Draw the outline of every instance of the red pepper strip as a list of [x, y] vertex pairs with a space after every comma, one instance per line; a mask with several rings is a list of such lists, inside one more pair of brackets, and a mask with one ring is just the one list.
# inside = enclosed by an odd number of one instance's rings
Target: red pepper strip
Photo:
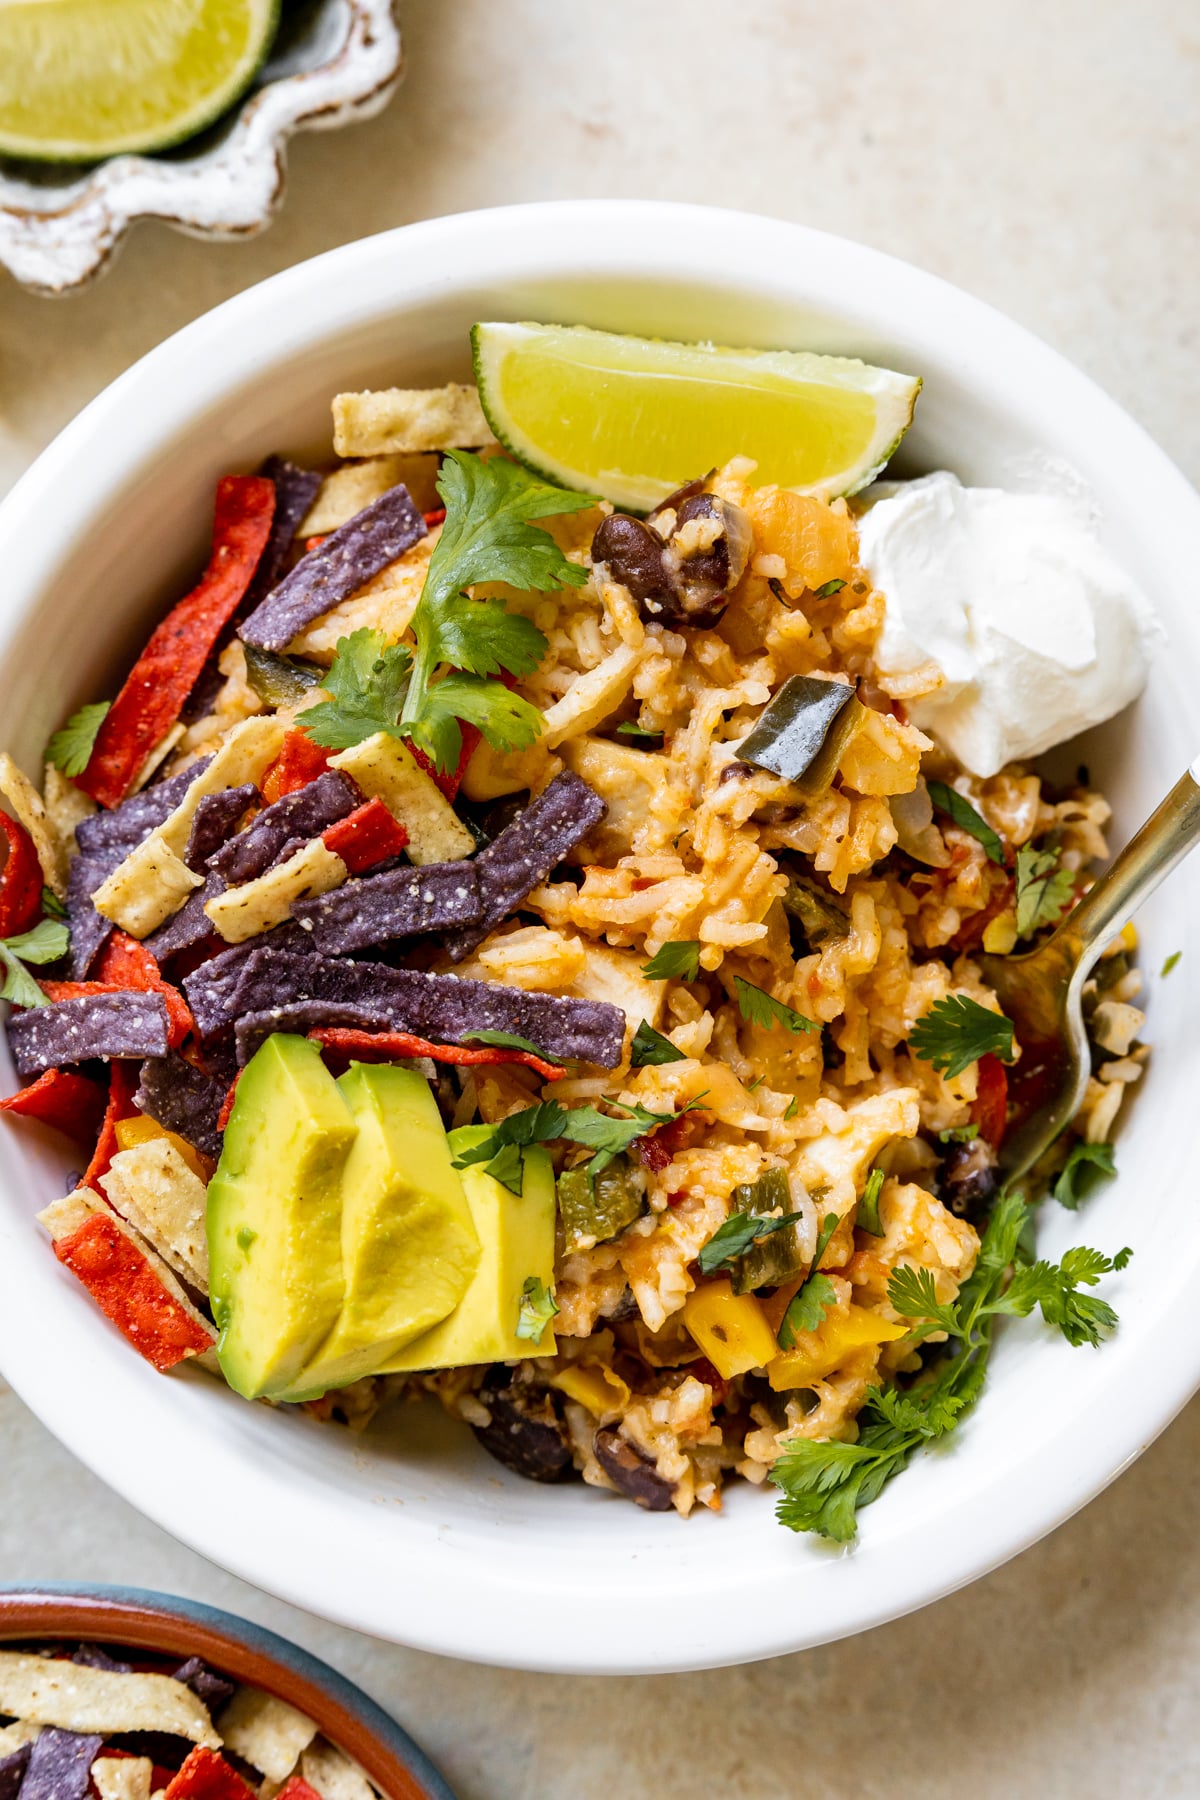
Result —
[[977, 1125], [980, 1134], [994, 1149], [998, 1149], [1003, 1139], [1007, 1124], [1008, 1088], [1008, 1074], [1005, 1066], [995, 1054], [987, 1053], [979, 1059], [978, 1070], [977, 1095], [970, 1108], [970, 1120]]
[[133, 1103], [137, 1070], [136, 1065], [120, 1060], [114, 1060], [110, 1065], [110, 1082], [108, 1099], [95, 1150], [80, 1183], [98, 1193], [100, 1179], [108, 1172], [113, 1157], [118, 1149], [116, 1126], [123, 1119], [138, 1116], [138, 1110]]
[[317, 745], [302, 730], [294, 729], [287, 733], [279, 755], [266, 772], [261, 787], [264, 800], [270, 803], [309, 784], [327, 769], [332, 751]]
[[114, 808], [127, 796], [151, 753], [176, 722], [221, 633], [244, 596], [269, 537], [275, 504], [275, 484], [265, 477], [222, 477], [217, 487], [211, 557], [199, 584], [168, 613], [151, 637], [100, 727], [91, 757], [76, 785], [103, 806]]
[[253, 1790], [224, 1758], [206, 1747], [196, 1746], [191, 1751], [183, 1764], [166, 1789], [166, 1800], [254, 1800]]
[[299, 1775], [293, 1775], [287, 1781], [276, 1796], [276, 1800], [321, 1800], [321, 1795]]
[[424, 518], [427, 528], [432, 528], [443, 523], [446, 517], [446, 509], [442, 507], [433, 510], [424, 514]]
[[107, 1107], [107, 1095], [98, 1083], [73, 1071], [50, 1068], [29, 1086], [0, 1102], [0, 1110], [19, 1116], [35, 1118], [81, 1143], [92, 1143], [98, 1134]]
[[217, 1120], [217, 1129], [223, 1132], [228, 1124], [236, 1098], [237, 1090], [243, 1071], [239, 1070], [230, 1085], [222, 1104]]
[[187, 1036], [196, 1030], [195, 1021], [186, 1000], [178, 988], [164, 979], [156, 958], [143, 944], [119, 930], [113, 933], [104, 949], [96, 969], [96, 982], [112, 984], [119, 988], [159, 992], [166, 1003], [170, 1029], [169, 1045], [176, 1049]]
[[340, 857], [352, 874], [359, 874], [376, 864], [399, 854], [409, 842], [409, 833], [377, 796], [327, 829], [322, 835], [322, 841], [329, 850]]
[[0, 831], [7, 840], [7, 856], [0, 874], [0, 939], [15, 936], [33, 927], [40, 914], [44, 878], [37, 852], [29, 835], [17, 821], [0, 811]]
[[398, 1032], [374, 1033], [352, 1028], [324, 1027], [308, 1032], [308, 1037], [335, 1055], [362, 1060], [387, 1061], [424, 1057], [451, 1064], [474, 1066], [517, 1064], [532, 1068], [547, 1081], [556, 1081], [568, 1071], [530, 1053], [515, 1049], [495, 1046], [466, 1047], [435, 1044], [416, 1036]]
[[164, 1286], [152, 1264], [112, 1216], [94, 1212], [75, 1233], [52, 1244], [56, 1257], [76, 1275], [109, 1319], [141, 1355], [163, 1373], [191, 1354], [199, 1354], [212, 1348], [213, 1336]]
[[459, 721], [462, 743], [457, 766], [452, 770], [438, 770], [430, 757], [409, 740], [406, 745], [414, 759], [431, 777], [446, 799], [454, 802], [464, 775], [467, 764], [482, 736], [478, 728], [467, 721]]

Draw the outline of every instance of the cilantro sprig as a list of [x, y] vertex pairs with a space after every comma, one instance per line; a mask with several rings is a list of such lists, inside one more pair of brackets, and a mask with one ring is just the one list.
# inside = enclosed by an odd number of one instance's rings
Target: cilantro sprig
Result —
[[1125, 1248], [1112, 1257], [1082, 1246], [1068, 1251], [1059, 1263], [1021, 1260], [1021, 1242], [1029, 1221], [1029, 1210], [1020, 1193], [1002, 1194], [984, 1235], [975, 1270], [952, 1303], [938, 1302], [932, 1272], [906, 1267], [893, 1272], [887, 1295], [897, 1313], [913, 1320], [912, 1347], [934, 1332], [946, 1332], [952, 1341], [951, 1353], [905, 1391], [886, 1387], [869, 1390], [856, 1443], [795, 1440], [787, 1446], [768, 1477], [782, 1491], [777, 1510], [781, 1522], [795, 1530], [812, 1531], [844, 1544], [856, 1536], [858, 1514], [905, 1468], [918, 1449], [953, 1430], [983, 1391], [996, 1321], [1006, 1316], [1026, 1317], [1036, 1310], [1073, 1345], [1098, 1344], [1118, 1323], [1109, 1303], [1088, 1292], [1104, 1274], [1125, 1268], [1132, 1252]]
[[380, 732], [400, 738], [399, 720], [412, 666], [412, 652], [402, 645], [389, 645], [382, 632], [363, 628], [337, 641], [333, 663], [322, 684], [333, 698], [310, 707], [301, 715], [300, 724], [311, 741], [326, 748], [344, 750]]
[[[615, 1118], [591, 1106], [567, 1109], [555, 1101], [546, 1101], [512, 1114], [491, 1128], [486, 1137], [454, 1158], [457, 1169], [482, 1163], [495, 1178], [519, 1192], [519, 1163], [510, 1153], [534, 1144], [559, 1140], [580, 1144], [595, 1151], [587, 1166], [592, 1176], [604, 1169], [636, 1139], [655, 1127], [672, 1122], [678, 1115], [674, 1113], [657, 1113], [638, 1105], [615, 1101], [606, 1101], [627, 1116]], [[697, 1104], [691, 1101], [685, 1111]], [[517, 1175], [515, 1188], [511, 1177]]]
[[934, 806], [951, 818], [954, 824], [977, 839], [990, 860], [1002, 866], [1005, 860], [1003, 841], [1000, 836], [986, 821], [966, 798], [947, 784], [930, 779], [927, 784], [929, 794]]
[[655, 1066], [686, 1060], [685, 1055], [669, 1038], [658, 1032], [643, 1019], [636, 1030], [631, 1046], [631, 1067]]
[[50, 738], [46, 751], [46, 759], [70, 779], [83, 773], [89, 763], [99, 730], [110, 708], [111, 702], [104, 701], [83, 706]]
[[[1081, 1141], [1074, 1145], [1052, 1191], [1055, 1199], [1068, 1210], [1076, 1210], [1097, 1173], [1108, 1176], [1115, 1175], [1114, 1146], [1107, 1142], [1090, 1143]], [[1090, 1177], [1085, 1171], [1091, 1171]]]
[[0, 941], [0, 966], [4, 973], [3, 984], [0, 988], [0, 999], [27, 1008], [39, 1007], [48, 1004], [47, 997], [25, 965], [39, 966], [56, 962], [68, 952], [70, 941], [68, 926], [55, 919], [43, 919], [37, 926], [28, 931]]
[[824, 1216], [818, 1236], [809, 1275], [788, 1304], [778, 1331], [777, 1340], [783, 1350], [794, 1347], [797, 1333], [817, 1330], [827, 1311], [836, 1301], [836, 1292], [829, 1277], [819, 1272], [819, 1266], [827, 1246], [839, 1224], [839, 1215], [831, 1211]]
[[1072, 906], [1075, 895], [1074, 874], [1060, 865], [1059, 851], [1052, 849], [1039, 851], [1030, 846], [1023, 846], [1016, 855], [1016, 925], [1018, 938], [1028, 938], [1044, 927], [1055, 925]]
[[659, 950], [640, 971], [647, 980], [681, 979], [692, 982], [698, 977], [699, 969], [700, 941], [674, 940], [663, 944]]
[[803, 1216], [799, 1211], [773, 1217], [744, 1212], [731, 1214], [701, 1249], [697, 1259], [701, 1273], [710, 1274], [733, 1263], [757, 1243], [776, 1232], [795, 1225]]
[[734, 976], [734, 984], [736, 997], [740, 1013], [747, 1021], [769, 1031], [778, 1023], [793, 1034], [820, 1029], [816, 1023], [742, 977]]
[[908, 1040], [910, 1050], [951, 1080], [986, 1053], [994, 1054], [1006, 1061], [1011, 1060], [1013, 1045], [1013, 1024], [1005, 1015], [994, 1012], [966, 995], [951, 994], [938, 1001], [913, 1027]]
[[538, 1276], [530, 1276], [523, 1283], [515, 1332], [517, 1338], [535, 1343], [540, 1340], [547, 1325], [561, 1311], [552, 1293]]

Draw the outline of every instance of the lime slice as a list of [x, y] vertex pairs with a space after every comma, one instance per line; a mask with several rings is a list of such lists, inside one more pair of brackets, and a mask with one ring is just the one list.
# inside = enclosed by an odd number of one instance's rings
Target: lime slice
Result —
[[886, 463], [910, 424], [921, 379], [853, 360], [805, 352], [734, 349], [612, 334], [588, 328], [520, 323], [479, 323], [472, 332], [476, 377], [484, 410], [495, 436], [520, 460], [555, 482], [598, 494], [619, 506], [648, 511], [677, 487], [738, 455], [751, 456], [758, 464], [755, 480], [829, 498], [852, 493], [869, 482]]
[[0, 0], [0, 154], [41, 160], [92, 161], [120, 152], [157, 149], [191, 136], [213, 120], [246, 90], [270, 49], [278, 18], [278, 0]]

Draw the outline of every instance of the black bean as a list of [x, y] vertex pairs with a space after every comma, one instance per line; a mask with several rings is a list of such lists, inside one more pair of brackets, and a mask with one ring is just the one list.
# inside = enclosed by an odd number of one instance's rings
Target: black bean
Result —
[[647, 601], [665, 602], [671, 592], [669, 575], [664, 563], [664, 543], [645, 523], [626, 515], [614, 513], [602, 521], [593, 538], [592, 549], [593, 564], [606, 564], [612, 579], [626, 587], [640, 607]]
[[665, 1480], [637, 1448], [613, 1426], [596, 1431], [593, 1448], [597, 1461], [619, 1491], [645, 1509], [656, 1512], [671, 1511], [674, 1486]]
[[488, 1372], [476, 1397], [492, 1416], [487, 1426], [471, 1426], [477, 1440], [493, 1457], [515, 1473], [532, 1480], [549, 1483], [571, 1479], [575, 1473], [566, 1428], [557, 1409], [557, 1396], [544, 1386], [516, 1381], [514, 1369], [496, 1364]]

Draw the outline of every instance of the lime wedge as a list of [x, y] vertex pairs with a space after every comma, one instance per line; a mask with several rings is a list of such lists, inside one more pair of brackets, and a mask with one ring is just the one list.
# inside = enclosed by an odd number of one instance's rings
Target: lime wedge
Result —
[[92, 161], [120, 152], [157, 149], [190, 137], [212, 121], [246, 90], [270, 49], [278, 18], [278, 0], [0, 0], [0, 154], [41, 160]]
[[612, 334], [592, 329], [527, 323], [479, 323], [472, 333], [476, 377], [484, 411], [495, 435], [519, 460], [556, 482], [602, 496], [619, 506], [648, 511], [677, 487], [738, 455], [751, 456], [758, 464], [755, 480], [829, 498], [852, 493], [869, 482], [886, 463], [910, 424], [921, 379], [854, 360], [807, 352], [734, 349]]

